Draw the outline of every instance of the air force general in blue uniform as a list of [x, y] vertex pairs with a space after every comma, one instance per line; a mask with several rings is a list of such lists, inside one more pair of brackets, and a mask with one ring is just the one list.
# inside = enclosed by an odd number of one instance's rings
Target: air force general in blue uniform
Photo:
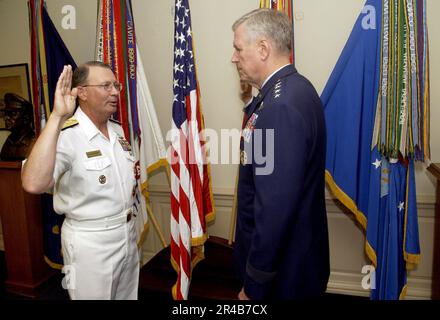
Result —
[[300, 299], [320, 296], [325, 292], [329, 275], [329, 249], [324, 190], [326, 132], [323, 110], [319, 97], [311, 83], [297, 72], [293, 65], [286, 65], [268, 77], [262, 86], [259, 94], [245, 110], [247, 121], [244, 122], [241, 141], [241, 162], [239, 172], [237, 225], [234, 252], [234, 259], [241, 277], [245, 294], [252, 299]]

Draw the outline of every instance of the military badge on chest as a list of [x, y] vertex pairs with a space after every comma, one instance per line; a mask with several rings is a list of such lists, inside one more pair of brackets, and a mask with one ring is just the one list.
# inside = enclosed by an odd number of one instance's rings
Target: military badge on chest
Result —
[[245, 142], [249, 143], [252, 133], [255, 128], [256, 123], [258, 118], [258, 115], [254, 113], [249, 119], [246, 124], [246, 126], [243, 130], [242, 135]]
[[98, 179], [99, 183], [101, 184], [105, 184], [107, 180], [106, 176], [104, 175], [100, 175]]
[[132, 149], [130, 143], [122, 136], [118, 135], [118, 140], [121, 145], [121, 146], [123, 150], [129, 152], [131, 156], [132, 154]]

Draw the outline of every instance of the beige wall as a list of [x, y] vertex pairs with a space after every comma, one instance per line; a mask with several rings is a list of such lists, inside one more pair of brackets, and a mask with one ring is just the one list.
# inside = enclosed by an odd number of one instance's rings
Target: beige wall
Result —
[[[258, 6], [259, 0], [190, 0], [193, 30], [196, 48], [196, 58], [206, 126], [218, 131], [223, 128], [239, 128], [241, 121], [241, 103], [238, 96], [238, 80], [234, 67], [230, 62], [233, 35], [231, 29], [233, 21], [246, 12]], [[308, 77], [320, 93], [324, 87], [365, 0], [295, 0], [296, 65], [301, 73]], [[172, 92], [172, 77], [174, 0], [133, 0], [137, 39], [161, 127], [164, 134], [170, 127]], [[331, 291], [358, 294], [368, 294], [360, 288], [360, 269], [366, 262], [363, 252], [363, 233], [328, 199], [332, 263], [332, 273], [330, 287]], [[46, 0], [50, 15], [77, 63], [81, 63], [94, 58], [96, 18], [96, 1], [84, 0]], [[434, 182], [423, 164], [419, 164], [416, 177], [422, 254], [422, 264], [410, 276], [410, 296], [415, 297], [429, 297], [432, 260], [432, 234], [434, 222]], [[0, 65], [29, 62], [28, 20], [26, 0], [0, 0]], [[431, 132], [432, 162], [440, 162], [440, 126], [434, 125], [440, 117], [440, 59], [440, 20], [434, 18], [434, 14], [440, 12], [440, 0], [428, 0], [428, 24], [430, 35], [431, 77]], [[212, 180], [217, 208], [217, 222], [209, 228], [212, 234], [227, 237], [236, 170], [236, 165], [212, 165]], [[161, 175], [153, 179], [153, 191], [154, 209], [167, 234], [169, 218], [169, 206], [165, 178]], [[77, 27], [74, 31], [61, 29], [61, 8], [65, 5], [72, 5], [76, 8]], [[144, 251], [147, 258], [160, 249], [160, 244], [154, 232], [149, 232]]]
[[[190, 0], [199, 80], [206, 126], [216, 130], [239, 127], [241, 103], [238, 97], [238, 80], [234, 67], [230, 62], [232, 51], [232, 32], [230, 27], [234, 20], [242, 14], [258, 6], [258, 0], [226, 0], [222, 1]], [[297, 67], [321, 92], [341, 52], [364, 0], [296, 0], [295, 4], [296, 50]], [[171, 86], [173, 49], [173, 0], [154, 1], [150, 0], [133, 0], [136, 27], [138, 42], [161, 126], [164, 133], [170, 128], [170, 119], [172, 96]], [[80, 63], [92, 59], [94, 55], [97, 1], [79, 0], [46, 0], [49, 13], [76, 62]], [[0, 53], [0, 64], [24, 63], [29, 60], [28, 22], [26, 0], [1, 0], [0, 5], [0, 39], [2, 46]], [[433, 14], [440, 11], [440, 1], [428, 0], [428, 17], [430, 37], [431, 63], [431, 123], [440, 117], [440, 112], [437, 106], [440, 102], [440, 91], [434, 89], [440, 86], [440, 62], [437, 58], [440, 52], [440, 20], [435, 21]], [[213, 188], [222, 193], [232, 193], [235, 181], [236, 165], [212, 165]], [[419, 164], [417, 174], [418, 197], [433, 202], [434, 190], [434, 182], [425, 169], [425, 165]], [[77, 27], [75, 30], [65, 30], [60, 26], [63, 15], [61, 10], [64, 5], [75, 6]], [[440, 127], [432, 125], [431, 132], [432, 162], [440, 162]], [[166, 185], [166, 181], [159, 176], [153, 183]]]

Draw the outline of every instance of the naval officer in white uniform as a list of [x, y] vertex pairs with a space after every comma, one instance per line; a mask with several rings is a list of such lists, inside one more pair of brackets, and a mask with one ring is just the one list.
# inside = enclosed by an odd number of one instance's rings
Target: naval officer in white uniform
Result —
[[[66, 216], [61, 233], [63, 258], [66, 275], [65, 283], [71, 299], [138, 299], [139, 260], [136, 242], [136, 234], [132, 209], [135, 184], [135, 162], [130, 145], [126, 140], [121, 126], [110, 119], [111, 115], [116, 111], [122, 87], [108, 65], [92, 61], [77, 68], [73, 74], [70, 66], [65, 66], [59, 78], [56, 89], [53, 110], [46, 125], [23, 167], [22, 174], [22, 183], [25, 190], [31, 193], [42, 193], [53, 188], [55, 212]], [[80, 105], [74, 114], [76, 98]]]

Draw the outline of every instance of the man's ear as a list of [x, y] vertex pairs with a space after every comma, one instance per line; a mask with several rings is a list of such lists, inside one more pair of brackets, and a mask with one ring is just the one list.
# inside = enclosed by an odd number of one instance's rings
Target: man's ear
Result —
[[87, 98], [87, 91], [84, 87], [78, 86], [80, 87], [77, 87], [78, 92], [77, 97], [82, 100], [86, 100]]
[[266, 39], [264, 38], [260, 40], [258, 44], [258, 50], [260, 57], [263, 61], [267, 60], [270, 55], [271, 50], [271, 46], [269, 41]]

